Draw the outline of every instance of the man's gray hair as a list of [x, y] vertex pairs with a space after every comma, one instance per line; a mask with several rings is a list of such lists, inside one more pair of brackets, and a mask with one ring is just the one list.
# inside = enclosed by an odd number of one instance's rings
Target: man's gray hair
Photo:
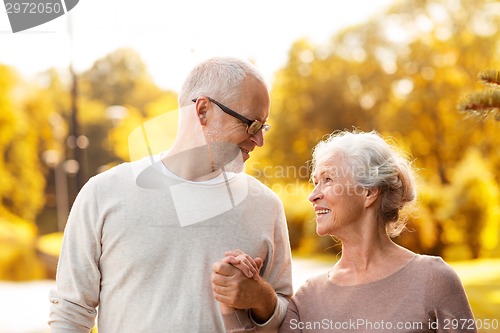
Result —
[[219, 101], [224, 104], [230, 104], [235, 102], [239, 99], [240, 87], [245, 78], [249, 76], [254, 78], [268, 86], [263, 76], [254, 65], [247, 61], [231, 57], [215, 57], [207, 60], [194, 67], [188, 75], [183, 84], [178, 97], [179, 107], [183, 107], [192, 104], [192, 100], [201, 96], [206, 96]]

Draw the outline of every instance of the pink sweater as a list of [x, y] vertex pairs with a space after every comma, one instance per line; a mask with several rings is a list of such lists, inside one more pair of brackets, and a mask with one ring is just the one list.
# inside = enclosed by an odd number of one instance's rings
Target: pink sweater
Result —
[[[326, 273], [308, 280], [292, 298], [288, 308], [286, 317], [280, 328], [280, 332], [445, 332], [477, 332], [473, 316], [465, 293], [459, 278], [452, 268], [440, 258], [422, 255], [416, 255], [408, 264], [393, 274], [381, 280], [354, 286], [339, 286], [329, 281]], [[227, 332], [253, 332], [252, 325], [243, 318], [229, 315], [225, 317]]]

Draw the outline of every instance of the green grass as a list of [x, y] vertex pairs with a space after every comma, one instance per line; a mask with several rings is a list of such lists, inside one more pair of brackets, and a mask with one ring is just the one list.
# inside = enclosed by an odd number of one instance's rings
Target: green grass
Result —
[[[500, 326], [500, 259], [478, 259], [478, 260], [455, 262], [448, 262], [454, 268], [461, 279], [465, 289], [475, 317], [479, 324], [487, 319], [490, 321], [496, 319]], [[499, 328], [490, 330], [484, 329], [479, 330], [479, 332], [499, 332]]]

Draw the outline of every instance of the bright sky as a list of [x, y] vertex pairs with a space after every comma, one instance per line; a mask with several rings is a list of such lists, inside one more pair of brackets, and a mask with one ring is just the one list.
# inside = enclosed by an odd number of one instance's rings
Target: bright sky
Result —
[[[13, 34], [5, 11], [0, 4], [0, 63], [13, 66], [26, 78], [52, 67], [64, 69], [68, 67], [71, 57], [77, 73], [89, 69], [94, 61], [121, 47], [129, 47], [138, 51], [155, 81], [162, 88], [178, 91], [184, 77], [193, 65], [208, 57], [220, 55], [236, 56], [254, 61], [271, 83], [274, 72], [286, 63], [288, 51], [295, 40], [305, 37], [318, 44], [326, 43], [330, 36], [344, 27], [365, 21], [372, 15], [384, 11], [394, 0], [254, 0], [250, 1], [232, 0], [178, 0], [174, 1], [148, 0], [81, 0], [69, 14], [23, 32]], [[69, 37], [68, 26], [72, 27], [72, 38]]]

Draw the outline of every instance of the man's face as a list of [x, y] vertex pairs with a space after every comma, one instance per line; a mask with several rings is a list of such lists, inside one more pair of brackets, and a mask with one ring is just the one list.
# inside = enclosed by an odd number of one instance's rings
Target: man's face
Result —
[[[210, 103], [209, 111], [207, 113], [207, 124], [205, 130], [207, 142], [225, 142], [238, 146], [241, 152], [244, 162], [250, 157], [250, 153], [257, 147], [262, 147], [264, 143], [263, 131], [261, 130], [251, 136], [247, 131], [247, 124], [231, 115], [224, 112], [214, 103]], [[236, 103], [228, 103], [224, 101], [218, 101], [238, 113], [250, 120], [258, 120], [265, 124], [269, 116], [270, 104], [269, 94], [265, 85], [253, 78], [248, 78], [243, 83], [239, 101]]]

